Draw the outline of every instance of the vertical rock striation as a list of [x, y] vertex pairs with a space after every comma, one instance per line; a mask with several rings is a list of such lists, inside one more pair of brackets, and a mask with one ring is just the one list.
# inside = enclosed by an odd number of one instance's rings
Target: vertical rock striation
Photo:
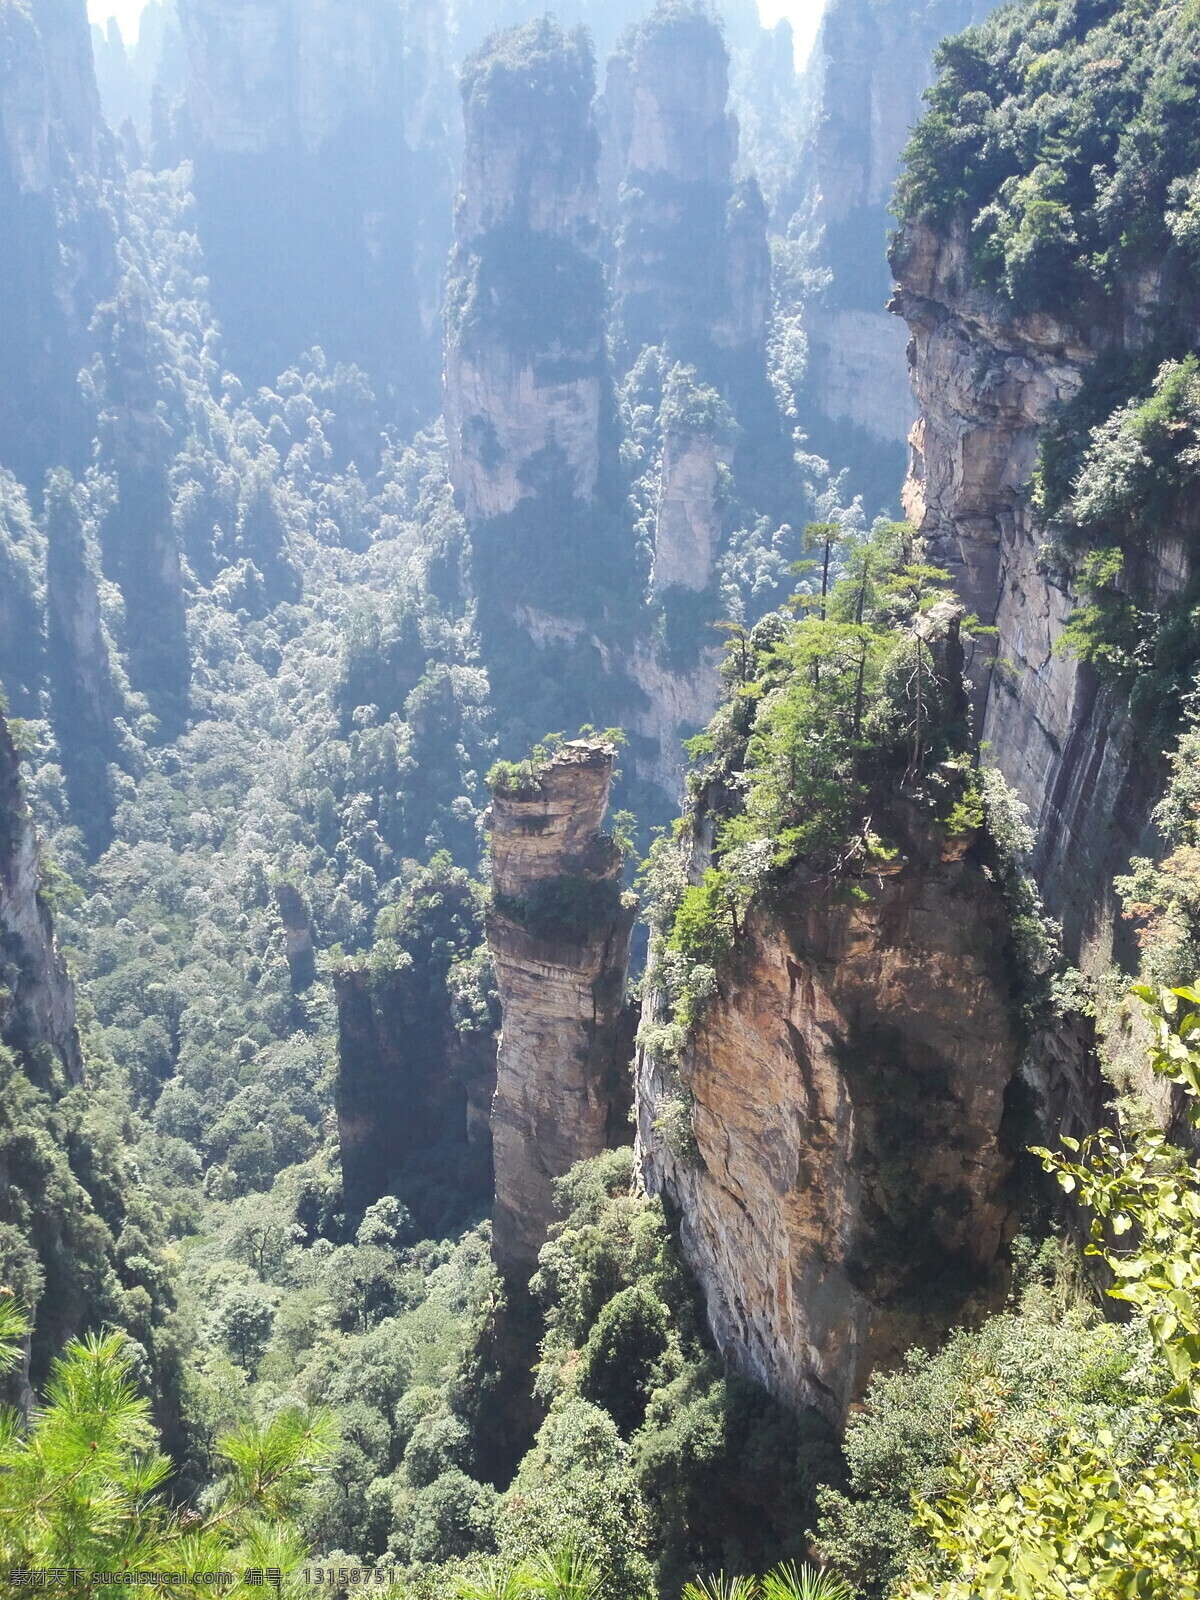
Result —
[[593, 68], [589, 49], [547, 20], [498, 35], [466, 62], [462, 82], [465, 146], [447, 321], [446, 416], [454, 484], [471, 525], [513, 513], [522, 499], [547, 492], [552, 477], [567, 500], [593, 501], [601, 474], [602, 416], [607, 400], [603, 280], [597, 256], [597, 138], [592, 122]]
[[893, 504], [903, 469], [905, 440], [916, 411], [906, 372], [903, 333], [883, 309], [891, 288], [884, 245], [894, 222], [888, 210], [908, 133], [921, 114], [921, 93], [933, 80], [932, 54], [939, 40], [981, 19], [992, 8], [988, 0], [941, 0], [918, 9], [907, 0], [832, 0], [824, 14], [809, 72], [817, 107], [808, 162], [808, 223], [829, 282], [805, 307], [804, 324], [809, 343], [804, 422], [814, 448], [838, 464], [850, 463], [853, 489], [865, 491], [873, 504]]
[[[1111, 883], [1139, 847], [1163, 775], [1145, 755], [1117, 698], [1089, 666], [1060, 648], [1063, 629], [1077, 602], [1070, 581], [1047, 557], [1028, 490], [1044, 431], [1062, 405], [1078, 393], [1086, 370], [1105, 349], [1135, 349], [1152, 338], [1154, 285], [1129, 283], [1126, 304], [1113, 307], [1111, 321], [1084, 336], [1062, 317], [1038, 311], [1019, 314], [975, 284], [965, 238], [958, 228], [941, 233], [918, 221], [904, 227], [892, 254], [899, 285], [894, 306], [909, 324], [911, 375], [921, 414], [912, 432], [905, 510], [930, 542], [935, 558], [951, 570], [966, 605], [997, 626], [996, 671], [976, 670], [977, 712], [990, 757], [1028, 806], [1038, 837], [1034, 868], [1050, 910], [1062, 920], [1068, 954], [1087, 965], [1104, 965], [1112, 956], [1117, 909]], [[1183, 587], [1190, 575], [1177, 536], [1168, 530], [1145, 555], [1147, 589], [1161, 595]]]
[[213, 303], [240, 373], [251, 383], [270, 382], [315, 343], [332, 361], [353, 361], [368, 371], [389, 411], [406, 421], [425, 420], [436, 408], [442, 271], [449, 240], [452, 147], [447, 122], [449, 93], [443, 9], [426, 0], [399, 5], [387, 0], [179, 0], [179, 15], [187, 56], [186, 120], [194, 158], [198, 227], [212, 284]]
[[88, 356], [87, 331], [91, 313], [115, 276], [114, 223], [103, 194], [104, 181], [112, 177], [111, 141], [104, 126], [94, 74], [85, 0], [63, 0], [31, 7], [8, 0], [0, 6], [0, 236], [5, 241], [0, 260], [0, 460], [37, 496], [45, 471], [63, 463], [79, 469], [86, 461], [89, 430], [76, 379]]
[[[801, 868], [755, 911], [677, 1065], [643, 1045], [636, 1075], [639, 1162], [649, 1188], [665, 1194], [679, 1214], [683, 1248], [704, 1289], [711, 1329], [730, 1364], [793, 1406], [813, 1405], [839, 1423], [874, 1367], [1001, 1303], [1007, 1282], [1005, 1249], [1016, 1225], [1004, 1128], [1006, 1093], [1020, 1058], [1010, 1013], [1006, 907], [982, 860], [907, 803], [900, 802], [887, 824], [902, 851], [861, 902], [832, 894], [829, 879], [806, 882]], [[695, 880], [708, 859], [702, 844], [690, 866]]]
[[675, 586], [694, 591], [704, 590], [711, 580], [722, 533], [722, 469], [729, 469], [733, 452], [710, 430], [670, 428], [663, 439], [660, 494], [656, 517], [652, 584], [657, 593]]
[[21, 1053], [34, 1082], [49, 1090], [83, 1082], [84, 1066], [76, 1020], [75, 994], [66, 966], [56, 942], [50, 910], [41, 895], [41, 866], [37, 836], [22, 789], [18, 756], [7, 721], [0, 715], [0, 1041]]
[[731, 377], [738, 353], [761, 348], [767, 313], [770, 276], [763, 205], [755, 180], [735, 182], [738, 124], [729, 110], [729, 56], [719, 25], [700, 9], [661, 6], [628, 34], [609, 62], [605, 98], [610, 149], [605, 165], [608, 207], [617, 217], [615, 286], [625, 346], [631, 359], [646, 345], [665, 345], [675, 359], [697, 364], [708, 379]]
[[611, 838], [600, 831], [608, 800], [614, 751], [600, 742], [579, 741], [568, 745], [520, 787], [496, 789], [493, 800], [492, 849], [493, 910], [488, 920], [488, 941], [496, 967], [502, 1014], [492, 1126], [495, 1172], [494, 1251], [498, 1266], [513, 1280], [528, 1280], [554, 1215], [552, 1184], [575, 1163], [628, 1140], [633, 1021], [624, 1001], [634, 906], [621, 892], [621, 853]]

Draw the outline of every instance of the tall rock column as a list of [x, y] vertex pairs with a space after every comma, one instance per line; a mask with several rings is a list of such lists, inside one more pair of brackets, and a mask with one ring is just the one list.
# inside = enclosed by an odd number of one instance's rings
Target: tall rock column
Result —
[[866, 494], [868, 506], [895, 505], [904, 465], [905, 439], [915, 411], [906, 376], [903, 332], [883, 309], [891, 288], [884, 245], [894, 221], [888, 211], [904, 145], [921, 112], [921, 95], [933, 78], [932, 54], [939, 40], [981, 19], [992, 8], [991, 0], [941, 0], [917, 9], [904, 0], [879, 0], [868, 6], [856, 0], [829, 0], [809, 69], [810, 91], [818, 108], [806, 163], [808, 229], [828, 282], [805, 306], [804, 325], [809, 345], [803, 426], [817, 452], [850, 467], [851, 489]]
[[109, 640], [102, 620], [98, 584], [98, 561], [84, 524], [79, 497], [70, 476], [61, 470], [48, 476], [46, 489], [47, 595], [47, 660], [55, 725], [73, 818], [82, 829], [88, 849], [97, 856], [111, 843], [114, 794], [107, 767], [121, 754], [115, 724], [124, 709], [114, 678]]
[[613, 748], [597, 741], [567, 743], [536, 775], [496, 785], [493, 798], [492, 857], [493, 909], [488, 920], [488, 941], [495, 963], [503, 1017], [492, 1118], [495, 1171], [494, 1255], [506, 1277], [528, 1279], [554, 1216], [552, 1183], [578, 1162], [628, 1140], [633, 1020], [624, 1000], [635, 904], [621, 892], [621, 852], [610, 836], [600, 832], [612, 780]]
[[470, 531], [479, 628], [506, 746], [529, 745], [551, 728], [622, 722], [631, 694], [617, 649], [637, 631], [642, 588], [620, 468], [615, 402], [606, 341], [606, 289], [598, 249], [597, 135], [592, 116], [594, 65], [586, 34], [565, 34], [549, 19], [494, 35], [465, 65], [462, 82], [465, 147], [446, 315], [445, 406], [451, 478]]
[[587, 503], [595, 497], [601, 472], [601, 420], [606, 388], [603, 279], [597, 255], [597, 137], [591, 118], [594, 72], [589, 48], [546, 19], [494, 36], [465, 66], [462, 83], [465, 147], [447, 320], [446, 411], [453, 482], [471, 526], [512, 513], [524, 499], [546, 497], [552, 483], [565, 498]]
[[765, 212], [756, 182], [734, 183], [739, 127], [728, 109], [729, 57], [719, 24], [702, 10], [661, 4], [644, 22], [628, 32], [609, 64], [605, 96], [609, 138], [605, 165], [607, 202], [617, 215], [616, 284], [625, 344], [631, 360], [644, 345], [665, 344], [674, 358], [697, 364], [708, 382], [730, 378], [739, 351], [761, 349], [766, 319], [770, 279]]
[[7, 721], [0, 714], [0, 1041], [19, 1051], [30, 1063], [39, 1088], [59, 1090], [83, 1082], [85, 1071], [77, 1024], [74, 988], [55, 938], [51, 912], [41, 896], [41, 862], [36, 830], [24, 797], [18, 755]]
[[103, 197], [102, 184], [114, 176], [111, 141], [104, 126], [92, 63], [92, 50], [84, 0], [58, 0], [53, 4], [0, 4], [0, 238], [0, 325], [0, 464], [14, 472], [36, 498], [46, 470], [67, 463], [77, 470], [88, 460], [89, 421], [76, 378], [89, 356], [88, 324], [98, 300], [110, 289], [115, 273], [115, 231], [111, 204]]
[[177, 534], [172, 524], [169, 476], [172, 435], [160, 412], [159, 347], [147, 285], [130, 273], [110, 306], [105, 307], [97, 318], [104, 344], [104, 446], [117, 491], [101, 530], [103, 568], [121, 587], [125, 608], [125, 648], [132, 688], [144, 693], [165, 737], [178, 736], [186, 721], [190, 671], [182, 567]]

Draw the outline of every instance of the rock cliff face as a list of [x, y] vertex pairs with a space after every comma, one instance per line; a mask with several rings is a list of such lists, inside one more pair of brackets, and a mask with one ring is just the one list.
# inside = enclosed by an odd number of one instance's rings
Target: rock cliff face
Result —
[[36, 831], [26, 805], [20, 778], [19, 760], [7, 722], [0, 715], [0, 1041], [19, 1051], [33, 1080], [48, 1091], [84, 1081], [84, 1067], [77, 1027], [74, 990], [55, 938], [50, 911], [40, 894], [40, 863]]
[[582, 741], [567, 745], [524, 787], [494, 793], [492, 836], [493, 910], [488, 921], [488, 941], [495, 962], [503, 1016], [492, 1118], [495, 1169], [494, 1254], [503, 1272], [514, 1280], [527, 1281], [554, 1215], [551, 1184], [575, 1163], [629, 1139], [630, 1077], [634, 1021], [624, 1004], [630, 938], [636, 909], [621, 896], [621, 852], [600, 829], [608, 801], [614, 755], [611, 746]]
[[[1038, 837], [1035, 871], [1051, 912], [1062, 919], [1068, 954], [1088, 967], [1111, 959], [1117, 909], [1110, 883], [1137, 849], [1163, 777], [1154, 760], [1137, 754], [1133, 728], [1091, 667], [1056, 647], [1076, 602], [1068, 581], [1045, 559], [1028, 492], [1041, 436], [1056, 408], [1078, 392], [1085, 369], [1108, 343], [1130, 350], [1150, 337], [1151, 321], [1145, 313], [1154, 285], [1129, 285], [1131, 301], [1087, 342], [1068, 324], [1042, 313], [1017, 316], [973, 284], [964, 238], [916, 223], [905, 227], [892, 255], [899, 286], [894, 308], [909, 322], [911, 374], [921, 414], [912, 432], [905, 510], [929, 540], [936, 559], [952, 571], [965, 604], [998, 628], [996, 671], [976, 668], [979, 728], [994, 761], [1028, 806]], [[1188, 576], [1181, 548], [1170, 533], [1149, 553], [1148, 588], [1163, 595], [1183, 586]]]
[[[865, 882], [867, 901], [831, 900], [828, 882], [782, 884], [776, 911], [755, 910], [677, 1069], [641, 1049], [637, 1069], [638, 1152], [644, 1177], [679, 1213], [683, 1247], [705, 1291], [710, 1326], [729, 1362], [792, 1405], [813, 1405], [840, 1422], [874, 1366], [1001, 1302], [1006, 1282], [1005, 1249], [1015, 1225], [1005, 1134], [1006, 1094], [1020, 1056], [1009, 1013], [1005, 904], [979, 859], [914, 812], [899, 808], [889, 825], [902, 843], [901, 865]], [[701, 847], [692, 874], [704, 871]]]
[[11, 474], [0, 468], [0, 681], [11, 715], [35, 718], [42, 710], [41, 698], [45, 669], [45, 644], [43, 610], [44, 543], [32, 517], [22, 487]]
[[595, 251], [597, 240], [597, 140], [591, 117], [593, 81], [590, 57], [547, 21], [499, 35], [466, 64], [462, 85], [465, 145], [447, 326], [445, 396], [452, 479], [471, 525], [511, 513], [523, 498], [537, 496], [538, 480], [556, 469], [568, 498], [592, 502], [601, 472], [602, 419], [607, 397], [603, 283]]
[[57, 0], [54, 4], [0, 6], [0, 237], [0, 303], [4, 308], [5, 337], [0, 342], [0, 460], [37, 495], [46, 469], [64, 463], [79, 467], [86, 459], [88, 429], [75, 378], [87, 359], [87, 326], [97, 301], [112, 283], [115, 259], [113, 219], [102, 194], [102, 182], [112, 176], [110, 142], [101, 115], [84, 0]]
[[908, 132], [921, 114], [921, 95], [933, 78], [932, 53], [938, 41], [981, 19], [992, 8], [987, 0], [942, 0], [921, 8], [906, 0], [832, 0], [825, 12], [808, 74], [817, 106], [808, 170], [810, 222], [821, 263], [831, 275], [826, 288], [805, 307], [804, 323], [809, 343], [804, 419], [814, 447], [839, 465], [850, 464], [853, 488], [867, 493], [872, 504], [894, 504], [903, 467], [906, 436], [916, 413], [907, 379], [903, 334], [883, 309], [891, 287], [884, 254], [887, 235], [895, 223], [888, 210]]
[[729, 469], [733, 453], [710, 434], [668, 430], [663, 445], [660, 494], [655, 526], [655, 541], [652, 580], [656, 592], [676, 585], [696, 592], [708, 587], [722, 534], [722, 468]]
[[102, 622], [98, 585], [98, 561], [85, 531], [74, 487], [66, 473], [55, 473], [48, 481], [46, 499], [46, 607], [48, 672], [54, 720], [72, 812], [83, 830], [88, 849], [98, 855], [111, 841], [112, 792], [107, 767], [119, 754], [114, 720], [125, 710], [115, 683], [108, 636]]
[[186, 123], [194, 157], [198, 223], [216, 309], [240, 373], [252, 382], [269, 382], [315, 343], [333, 360], [354, 361], [367, 370], [394, 414], [424, 420], [435, 409], [441, 279], [449, 233], [452, 147], [447, 129], [449, 83], [442, 9], [424, 0], [398, 5], [382, 0], [180, 0], [179, 17], [187, 54]]
[[645, 345], [665, 345], [676, 359], [695, 362], [728, 380], [730, 361], [717, 355], [761, 347], [766, 322], [770, 274], [765, 215], [756, 183], [734, 184], [739, 128], [729, 109], [729, 56], [718, 24], [702, 13], [660, 8], [628, 35], [609, 63], [605, 96], [607, 145], [604, 169], [606, 209], [616, 220], [615, 286], [626, 349], [633, 359]]

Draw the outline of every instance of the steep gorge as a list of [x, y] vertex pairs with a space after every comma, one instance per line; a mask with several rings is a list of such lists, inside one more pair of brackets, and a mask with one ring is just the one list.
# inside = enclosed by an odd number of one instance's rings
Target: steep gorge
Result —
[[[866, 522], [786, 434], [809, 421], [780, 391], [764, 203], [740, 178], [728, 50], [703, 7], [664, 5], [621, 40], [598, 101], [587, 39], [544, 19], [492, 37], [469, 61], [462, 185], [444, 331], [409, 226], [450, 223], [441, 120], [450, 13], [355, 2], [181, 0], [193, 80], [173, 132], [197, 155], [197, 242], [187, 172], [133, 172], [111, 215], [127, 226], [122, 277], [88, 314], [92, 470], [38, 484], [0, 475], [0, 1265], [37, 1315], [31, 1378], [73, 1332], [128, 1328], [200, 1485], [213, 1432], [228, 1415], [276, 1416], [283, 1396], [330, 1397], [344, 1422], [305, 1529], [314, 1549], [358, 1550], [421, 1577], [497, 1549], [503, 1561], [552, 1544], [567, 1527], [597, 1552], [618, 1597], [806, 1555], [815, 1483], [837, 1479], [835, 1435], [861, 1414], [872, 1373], [914, 1371], [957, 1323], [1020, 1327], [1046, 1205], [1022, 1149], [1096, 1127], [1106, 1092], [1092, 1048], [1101, 1003], [1136, 959], [1113, 875], [1160, 852], [1150, 821], [1199, 653], [1194, 473], [1200, 459], [1194, 279], [1200, 150], [1190, 144], [1157, 189], [1156, 221], [1179, 232], [1152, 263], [1125, 258], [1136, 228], [1088, 256], [1100, 295], [1065, 303], [1050, 250], [1091, 225], [1039, 164], [980, 195], [982, 221], [928, 197], [910, 206], [894, 259], [921, 415], [904, 500], [917, 528]], [[875, 297], [887, 275], [872, 241], [925, 30], [954, 8], [842, 1], [830, 13], [822, 205], [827, 245], [860, 274], [805, 309], [828, 416], [886, 476], [902, 411]], [[345, 224], [329, 266], [363, 291], [352, 339], [328, 281], [291, 292], [256, 332], [265, 282], [237, 283], [237, 260], [306, 274], [325, 229]], [[1075, 492], [1103, 452], [1151, 478], [1156, 520], [1083, 526]], [[980, 37], [994, 53], [1015, 15], [943, 56], [989, 86], [950, 94], [955, 149], [1004, 122]], [[637, 907], [623, 886], [634, 828], [649, 834], [677, 805], [689, 745], [686, 815], [654, 843], [639, 883], [653, 936], [645, 985], [630, 990]], [[1051, 83], [1068, 109], [1059, 55], [1012, 68], [1017, 96]], [[40, 856], [25, 790], [85, 897]], [[1006, 778], [1039, 826], [1030, 882]], [[86, 1064], [50, 904], [81, 982]], [[443, 330], [446, 428], [405, 432], [431, 414]], [[587, 724], [623, 723], [630, 778]], [[380, 156], [332, 194], [356, 139]], [[1115, 51], [1096, 46], [1082, 82], [1109, 82]]]

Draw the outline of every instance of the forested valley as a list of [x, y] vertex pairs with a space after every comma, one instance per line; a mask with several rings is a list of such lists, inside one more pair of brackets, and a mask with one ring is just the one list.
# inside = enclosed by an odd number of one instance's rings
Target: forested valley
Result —
[[1200, 350], [1200, 16], [1191, 0], [829, 0], [807, 65], [747, 0], [444, 6], [401, 0], [148, 0], [136, 40], [88, 22], [85, 0], [0, 0], [0, 1387], [0, 1593], [388, 1596], [436, 1600], [1197, 1600], [1200, 1595]]

